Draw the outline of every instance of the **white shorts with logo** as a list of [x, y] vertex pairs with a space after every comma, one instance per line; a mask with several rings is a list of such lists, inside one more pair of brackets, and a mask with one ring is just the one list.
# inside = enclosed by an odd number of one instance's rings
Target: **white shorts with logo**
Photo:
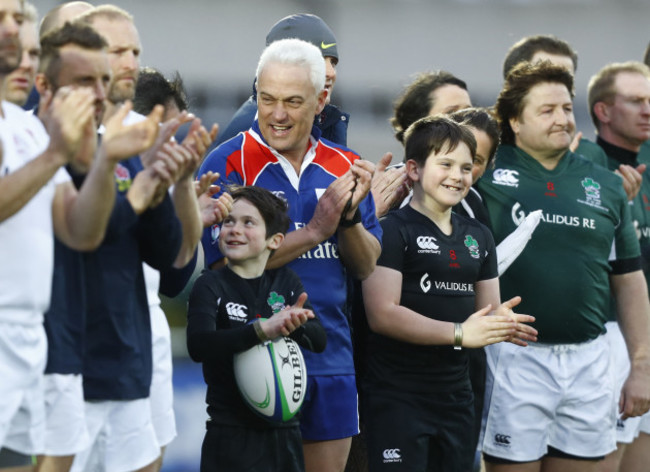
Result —
[[43, 376], [47, 353], [47, 341], [45, 331], [42, 324], [29, 325], [0, 321], [0, 448], [4, 447], [20, 453], [29, 455], [42, 453], [44, 447], [45, 425], [45, 413], [43, 393]]
[[150, 398], [152, 421], [158, 442], [161, 447], [168, 445], [176, 436], [176, 425], [173, 407], [172, 360], [170, 328], [165, 315], [160, 305], [150, 306], [152, 332], [153, 364], [153, 371]]
[[149, 398], [126, 401], [86, 401], [86, 422], [91, 443], [89, 447], [75, 456], [71, 472], [91, 471], [96, 472], [131, 472], [152, 463], [160, 454], [160, 447], [157, 442], [151, 419], [151, 412]]
[[83, 382], [81, 374], [45, 374], [45, 398], [46, 418], [45, 455], [52, 456], [66, 456], [73, 455], [87, 448], [90, 440], [86, 425], [85, 412], [85, 405], [83, 393]]
[[587, 458], [603, 456], [616, 449], [615, 429], [616, 413], [613, 382], [610, 372], [609, 345], [604, 335], [582, 344], [550, 345], [531, 343], [525, 349], [506, 342], [486, 348], [488, 363], [488, 386], [492, 381], [492, 389], [482, 445], [483, 452], [496, 457], [517, 462], [535, 461], [544, 456], [549, 446], [568, 454]]

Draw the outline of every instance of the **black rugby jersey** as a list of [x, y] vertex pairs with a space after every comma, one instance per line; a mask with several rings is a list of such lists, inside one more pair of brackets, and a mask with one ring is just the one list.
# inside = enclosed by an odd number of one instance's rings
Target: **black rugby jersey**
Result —
[[[463, 322], [476, 311], [474, 285], [478, 281], [492, 279], [498, 277], [495, 245], [490, 231], [477, 221], [452, 213], [452, 235], [445, 235], [429, 218], [415, 210], [410, 205], [390, 214], [381, 221], [383, 232], [383, 249], [377, 265], [394, 269], [402, 273], [401, 305], [430, 318], [452, 322]], [[467, 370], [467, 356], [465, 350], [454, 350], [452, 346], [426, 346], [407, 343], [371, 332], [368, 348], [368, 382], [373, 388], [396, 387], [403, 391], [424, 392], [457, 389], [469, 384]]]
[[[241, 398], [234, 376], [233, 354], [249, 349], [260, 342], [251, 323], [259, 318], [270, 318], [274, 313], [294, 304], [304, 289], [297, 274], [287, 267], [265, 271], [260, 278], [250, 280], [242, 278], [226, 266], [218, 270], [205, 270], [196, 281], [189, 298], [187, 336], [188, 349], [192, 360], [203, 363], [203, 376], [208, 387], [206, 398], [208, 413], [212, 421], [222, 424], [244, 426], [264, 429], [278, 426], [270, 423], [253, 413]], [[322, 352], [326, 344], [326, 334], [318, 318], [313, 318], [290, 335], [301, 347], [317, 352]], [[293, 426], [298, 423], [295, 418], [281, 426]], [[308, 299], [303, 307], [311, 309]]]

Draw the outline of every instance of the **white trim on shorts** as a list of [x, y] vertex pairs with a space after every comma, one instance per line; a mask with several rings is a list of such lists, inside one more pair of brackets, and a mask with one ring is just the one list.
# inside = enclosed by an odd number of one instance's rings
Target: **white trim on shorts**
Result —
[[75, 456], [71, 472], [79, 472], [91, 470], [95, 472], [132, 472], [152, 463], [160, 454], [160, 447], [157, 441], [151, 420], [151, 411], [148, 398], [125, 401], [86, 401], [86, 422], [91, 441], [91, 446]]
[[45, 367], [47, 352], [47, 338], [42, 324], [23, 324], [5, 321], [0, 321], [0, 403], [0, 447], [5, 447], [17, 452], [29, 455], [42, 453], [44, 447], [45, 425], [45, 414], [43, 390], [43, 372]]
[[44, 454], [48, 456], [67, 456], [74, 455], [89, 447], [90, 439], [87, 429], [85, 415], [85, 405], [83, 393], [83, 380], [81, 374], [46, 374], [44, 382], [46, 418], [46, 430]]
[[603, 335], [586, 343], [574, 344], [548, 345], [530, 343], [526, 348], [503, 342], [495, 349], [486, 349], [488, 360], [488, 376], [492, 376], [493, 384], [482, 448], [483, 452], [496, 457], [518, 462], [535, 461], [545, 456], [548, 445], [568, 454], [587, 458], [607, 455], [616, 448], [615, 433], [616, 409], [612, 379], [610, 373], [609, 344]]

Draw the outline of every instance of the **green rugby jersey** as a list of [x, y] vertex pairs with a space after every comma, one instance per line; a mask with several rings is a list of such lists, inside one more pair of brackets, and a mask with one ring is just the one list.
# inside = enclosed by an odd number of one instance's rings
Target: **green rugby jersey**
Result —
[[650, 165], [650, 140], [642, 144], [638, 154], [638, 158], [639, 163]]
[[608, 157], [601, 147], [595, 143], [585, 138], [581, 138], [578, 147], [574, 153], [582, 156], [591, 161], [604, 167], [608, 167]]
[[515, 295], [522, 295], [522, 303], [516, 308], [517, 312], [534, 315], [537, 319], [535, 326], [539, 333], [538, 340], [543, 343], [576, 343], [593, 339], [604, 332], [604, 325], [608, 318], [610, 261], [632, 261], [638, 265], [639, 245], [620, 178], [606, 169], [568, 151], [553, 170], [548, 170], [530, 156], [515, 146], [499, 146], [495, 168], [488, 170], [479, 182], [479, 187], [488, 207], [496, 243], [501, 242], [531, 211], [543, 209], [542, 220], [522, 253], [501, 277], [501, 298], [506, 300]]
[[[639, 192], [635, 198], [629, 202], [633, 223], [640, 243], [642, 258], [642, 266], [650, 292], [650, 166], [642, 175], [643, 179]], [[637, 153], [623, 149], [606, 142], [599, 137], [598, 144], [582, 139], [576, 152], [592, 160], [592, 156], [598, 155], [590, 152], [583, 153], [584, 149], [597, 148], [605, 155], [607, 160], [606, 165], [609, 170], [615, 171], [622, 163], [636, 167], [641, 163], [643, 148]], [[650, 142], [644, 144], [646, 148], [646, 153], [650, 153]], [[614, 313], [610, 316], [610, 320], [615, 320], [615, 306], [612, 302]], [[599, 157], [594, 162], [600, 163]]]

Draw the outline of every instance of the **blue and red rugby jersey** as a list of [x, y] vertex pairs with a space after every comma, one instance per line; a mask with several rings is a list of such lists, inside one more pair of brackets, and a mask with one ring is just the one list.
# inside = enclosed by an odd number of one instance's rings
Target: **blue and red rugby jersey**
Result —
[[[290, 232], [307, 224], [312, 218], [319, 198], [333, 181], [347, 172], [351, 165], [359, 156], [354, 151], [320, 138], [320, 129], [312, 127], [310, 146], [304, 158], [300, 176], [297, 176], [292, 166], [284, 157], [268, 146], [261, 134], [257, 119], [251, 128], [224, 143], [209, 154], [199, 170], [199, 176], [209, 171], [219, 172], [221, 177], [217, 183], [224, 189], [228, 185], [256, 185], [267, 189], [287, 201], [291, 223]], [[300, 277], [315, 312], [319, 316], [327, 334], [327, 346], [325, 351], [319, 354], [303, 351], [309, 373], [316, 375], [333, 375], [354, 374], [351, 339], [348, 318], [345, 314], [347, 291], [346, 271], [339, 257], [337, 233], [322, 242], [300, 257], [288, 264]], [[205, 229], [202, 240], [206, 267], [223, 258], [218, 246], [219, 225]], [[381, 242], [382, 231], [375, 214], [374, 202], [370, 194], [359, 205], [363, 226]]]

